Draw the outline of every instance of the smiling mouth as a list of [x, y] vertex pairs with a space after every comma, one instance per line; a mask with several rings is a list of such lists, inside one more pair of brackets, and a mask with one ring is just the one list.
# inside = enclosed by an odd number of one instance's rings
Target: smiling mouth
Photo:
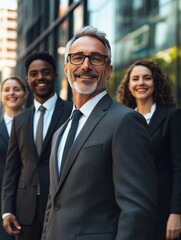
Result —
[[36, 85], [36, 86], [41, 87], [47, 86], [47, 84], [45, 83], [39, 83], [37, 84]]
[[99, 76], [99, 74], [95, 72], [91, 71], [78, 71], [74, 73], [75, 80], [78, 76], [78, 78], [86, 79], [90, 80], [88, 79], [98, 78]]
[[11, 102], [13, 102], [17, 101], [17, 98], [9, 98], [8, 100]]
[[78, 75], [80, 74], [75, 74], [74, 77], [77, 78], [75, 77], [87, 79], [95, 78], [97, 76], [93, 75], [82, 75], [84, 74], [80, 75], [82, 74]]
[[148, 90], [144, 88], [145, 89], [141, 88], [143, 89], [137, 89], [137, 92], [146, 92]]

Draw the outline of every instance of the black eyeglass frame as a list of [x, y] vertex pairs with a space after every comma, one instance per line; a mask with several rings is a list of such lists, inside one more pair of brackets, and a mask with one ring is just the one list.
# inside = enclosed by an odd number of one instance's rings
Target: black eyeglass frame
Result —
[[[84, 63], [86, 57], [88, 57], [90, 63], [94, 66], [103, 66], [105, 64], [105, 60], [108, 59], [109, 61], [111, 60], [109, 60], [107, 55], [99, 54], [101, 53], [94, 54], [86, 55], [82, 53], [69, 53], [67, 56], [67, 61], [68, 63], [68, 58], [70, 59], [70, 63], [74, 65], [79, 65], [83, 64], [83, 61]], [[79, 55], [84, 57], [82, 61], [82, 62], [75, 64], [76, 63], [72, 63], [71, 58], [72, 55]], [[91, 62], [91, 57], [93, 56], [98, 56], [103, 57], [103, 63], [99, 64], [95, 64]]]

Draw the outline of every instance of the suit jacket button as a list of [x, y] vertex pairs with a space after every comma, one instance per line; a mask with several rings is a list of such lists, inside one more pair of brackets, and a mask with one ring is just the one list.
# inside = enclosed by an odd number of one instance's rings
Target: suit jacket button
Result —
[[54, 209], [57, 211], [60, 209], [60, 205], [55, 205]]

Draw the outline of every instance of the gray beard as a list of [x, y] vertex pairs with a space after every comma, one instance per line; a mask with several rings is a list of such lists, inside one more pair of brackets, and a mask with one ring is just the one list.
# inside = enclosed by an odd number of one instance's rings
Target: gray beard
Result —
[[69, 83], [72, 89], [75, 89], [78, 93], [88, 95], [93, 93], [97, 89], [98, 83], [96, 82], [90, 87], [88, 89], [88, 85], [84, 87], [80, 87], [79, 84], [78, 85], [76, 81], [74, 81], [72, 85], [69, 80]]

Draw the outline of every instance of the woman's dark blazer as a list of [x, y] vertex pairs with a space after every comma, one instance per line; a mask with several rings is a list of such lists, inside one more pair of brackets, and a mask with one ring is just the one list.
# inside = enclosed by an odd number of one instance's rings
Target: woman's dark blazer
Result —
[[149, 124], [149, 129], [154, 146], [156, 150], [156, 154], [155, 163], [157, 175], [158, 187], [158, 221], [167, 220], [170, 213], [176, 213], [181, 214], [181, 109], [176, 108], [172, 107], [167, 107], [157, 106]]
[[[4, 171], [5, 163], [6, 159], [6, 155], [8, 146], [9, 137], [7, 129], [5, 123], [3, 116], [0, 120], [0, 211], [1, 209], [1, 190], [2, 182]], [[7, 240], [14, 239], [8, 235], [3, 228], [2, 223], [2, 219], [0, 215], [0, 239], [5, 240]]]

